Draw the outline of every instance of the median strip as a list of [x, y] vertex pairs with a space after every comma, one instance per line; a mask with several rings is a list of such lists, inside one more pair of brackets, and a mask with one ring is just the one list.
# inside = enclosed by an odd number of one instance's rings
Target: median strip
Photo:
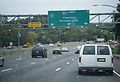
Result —
[[9, 71], [13, 69], [14, 68], [10, 68], [6, 69], [0, 71], [2, 72]]

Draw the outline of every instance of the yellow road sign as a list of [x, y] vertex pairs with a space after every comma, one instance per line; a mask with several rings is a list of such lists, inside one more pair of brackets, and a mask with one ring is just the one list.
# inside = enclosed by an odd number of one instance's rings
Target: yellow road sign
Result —
[[29, 22], [28, 25], [28, 27], [41, 27], [41, 22]]

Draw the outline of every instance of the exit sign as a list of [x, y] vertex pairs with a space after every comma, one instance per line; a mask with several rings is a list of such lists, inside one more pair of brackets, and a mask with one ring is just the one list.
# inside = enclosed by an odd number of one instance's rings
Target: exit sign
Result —
[[89, 24], [89, 10], [68, 10], [66, 11], [48, 11], [48, 25], [51, 26], [88, 26]]

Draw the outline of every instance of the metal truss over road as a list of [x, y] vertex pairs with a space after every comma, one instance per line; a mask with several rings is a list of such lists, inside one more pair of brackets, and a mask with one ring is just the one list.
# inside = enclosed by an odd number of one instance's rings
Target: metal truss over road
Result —
[[[48, 17], [48, 15], [39, 15], [41, 14], [35, 15], [30, 15], [32, 14], [28, 15], [0, 15], [0, 25], [22, 25], [20, 26], [24, 25], [28, 25], [28, 22], [33, 21], [34, 21], [33, 19], [33, 17], [36, 17], [37, 21], [36, 19], [35, 21], [40, 22], [42, 22], [42, 25], [48, 25], [46, 21], [45, 23], [44, 21], [46, 20], [47, 21]], [[120, 22], [117, 21], [120, 19], [119, 17], [116, 22], [115, 20], [114, 22], [114, 16], [120, 14], [119, 12], [114, 12], [110, 13], [91, 13], [90, 16], [90, 23], [93, 24], [91, 23], [102, 24], [100, 23], [104, 24], [108, 23], [111, 24], [120, 23]], [[23, 22], [19, 21], [22, 19], [22, 21], [27, 20], [27, 22]], [[13, 21], [12, 22], [12, 23], [9, 22]], [[15, 21], [18, 20], [17, 22]]]

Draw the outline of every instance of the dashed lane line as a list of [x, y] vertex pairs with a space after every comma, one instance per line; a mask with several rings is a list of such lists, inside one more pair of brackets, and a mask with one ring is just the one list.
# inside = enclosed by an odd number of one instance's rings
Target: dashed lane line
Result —
[[31, 64], [36, 64], [36, 62], [32, 62]]
[[61, 70], [61, 68], [57, 68], [56, 71], [56, 72]]
[[76, 57], [75, 57], [76, 59], [78, 58]]
[[119, 75], [116, 71], [112, 71], [119, 77], [120, 77], [120, 73]]
[[67, 65], [71, 63], [69, 62], [66, 63]]
[[12, 70], [14, 68], [10, 68], [6, 69], [0, 71], [3, 72], [4, 72]]
[[45, 59], [45, 61], [48, 61], [50, 59]]
[[74, 61], [74, 59], [71, 60]]

